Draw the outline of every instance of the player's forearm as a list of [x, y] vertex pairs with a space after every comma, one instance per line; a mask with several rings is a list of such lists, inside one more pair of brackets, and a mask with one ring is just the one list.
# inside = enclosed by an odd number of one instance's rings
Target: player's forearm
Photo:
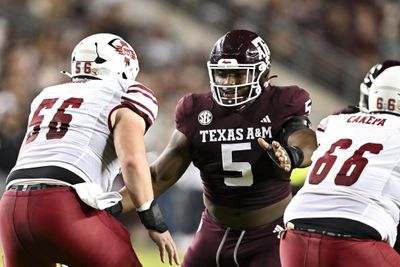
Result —
[[[156, 198], [163, 193], [171, 186], [176, 182], [176, 180], [166, 179], [162, 179], [160, 178], [164, 176], [159, 173], [157, 173], [154, 166], [150, 167], [151, 175], [153, 178], [152, 184], [153, 190], [153, 194], [154, 198]], [[122, 213], [131, 212], [129, 211], [135, 210], [139, 207], [133, 202], [127, 187], [125, 185], [119, 192], [122, 196], [122, 205], [123, 209]], [[172, 174], [171, 173], [169, 177], [177, 177]], [[167, 175], [166, 173], [163, 174]], [[155, 178], [158, 177], [158, 179]]]
[[175, 130], [167, 146], [161, 154], [156, 161], [151, 164], [150, 168], [155, 196], [158, 196], [164, 192], [178, 180], [186, 170], [190, 164], [192, 160], [190, 154], [189, 143], [185, 135], [179, 131]]
[[122, 172], [126, 190], [127, 194], [124, 195], [125, 199], [123, 202], [123, 204], [130, 206], [137, 208], [145, 203], [154, 199], [154, 195], [152, 189], [151, 178], [147, 163], [146, 161], [139, 164], [128, 164], [122, 165]]
[[[175, 183], [180, 176], [174, 171], [173, 166], [168, 166], [165, 168], [160, 168], [158, 167], [160, 166], [152, 164], [154, 165], [150, 166], [150, 170], [152, 178], [152, 183], [154, 195], [156, 198], [163, 193], [170, 187]], [[165, 170], [169, 168], [169, 171]]]
[[160, 233], [167, 232], [168, 228], [163, 218], [162, 214], [158, 205], [154, 198], [149, 168], [145, 159], [143, 158], [141, 166], [134, 164], [126, 166], [122, 165], [122, 170], [124, 177], [128, 177], [132, 179], [124, 179], [126, 191], [128, 192], [124, 194], [125, 199], [131, 199], [131, 203], [125, 201], [125, 208], [123, 205], [123, 211], [126, 211], [135, 207], [140, 220], [146, 229], [156, 231]]
[[130, 212], [137, 209], [135, 208], [137, 208], [134, 203], [133, 203], [129, 193], [126, 187], [124, 186], [119, 192], [122, 196], [122, 201], [121, 199], [122, 207], [122, 213], [125, 213]]
[[311, 165], [311, 157], [314, 151], [316, 150], [317, 146], [317, 142], [316, 138], [315, 133], [313, 130], [309, 129], [302, 129], [295, 132], [289, 137], [288, 141], [288, 145], [291, 146], [295, 146], [301, 149], [303, 153], [304, 157], [302, 162], [299, 167], [306, 167]]

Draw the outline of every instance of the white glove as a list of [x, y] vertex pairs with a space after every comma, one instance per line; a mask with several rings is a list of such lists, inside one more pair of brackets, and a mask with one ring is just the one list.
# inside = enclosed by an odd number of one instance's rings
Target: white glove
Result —
[[93, 208], [103, 210], [114, 205], [122, 200], [122, 196], [117, 192], [103, 192], [102, 188], [98, 184], [90, 183], [81, 183], [73, 185], [73, 187], [82, 201]]

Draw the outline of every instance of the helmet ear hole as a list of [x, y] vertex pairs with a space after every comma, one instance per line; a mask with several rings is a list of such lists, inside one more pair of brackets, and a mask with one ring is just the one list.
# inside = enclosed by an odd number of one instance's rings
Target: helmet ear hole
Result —
[[127, 77], [124, 71], [122, 74], [122, 78], [125, 79], [127, 79]]
[[260, 64], [258, 68], [260, 72], [262, 72], [266, 70], [267, 68], [266, 64]]

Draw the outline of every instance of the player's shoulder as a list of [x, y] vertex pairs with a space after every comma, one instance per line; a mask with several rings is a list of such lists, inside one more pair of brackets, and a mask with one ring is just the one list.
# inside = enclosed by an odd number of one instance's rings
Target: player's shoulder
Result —
[[154, 91], [147, 86], [142, 83], [135, 81], [124, 84], [124, 87], [126, 91], [126, 94], [133, 96], [141, 96], [148, 99], [152, 102], [157, 105], [157, 99], [155, 94]]
[[70, 85], [69, 81], [68, 83], [64, 83], [49, 85], [41, 89], [34, 98], [34, 102], [44, 98], [53, 97], [55, 94], [60, 95], [67, 92], [66, 88], [70, 86], [69, 83]]
[[289, 100], [296, 99], [300, 97], [304, 99], [308, 99], [310, 98], [310, 94], [304, 89], [297, 85], [278, 86], [274, 85], [270, 85], [266, 90], [271, 90], [273, 94], [280, 98]]
[[189, 115], [193, 113], [195, 113], [201, 109], [202, 110], [211, 110], [214, 104], [211, 93], [209, 92], [205, 92], [207, 93], [191, 93], [187, 94], [182, 97], [181, 97], [176, 106], [176, 113], [182, 115]]
[[127, 83], [126, 88], [127, 86], [127, 91], [130, 92], [134, 91], [135, 92], [137, 91], [141, 92], [145, 92], [152, 95], [155, 95], [153, 90], [148, 86], [143, 84], [143, 83], [136, 81], [131, 82]]
[[311, 107], [312, 103], [310, 95], [306, 90], [296, 85], [280, 86], [271, 85], [266, 88], [262, 95], [262, 102], [267, 103], [273, 107], [275, 113], [278, 114], [281, 119], [285, 120], [293, 116], [298, 116], [309, 115], [311, 111]]
[[40, 93], [45, 93], [51, 91], [56, 91], [63, 90], [63, 88], [70, 87], [72, 83], [73, 82], [64, 82], [66, 83], [61, 83], [48, 85], [41, 90]]
[[350, 105], [337, 111], [333, 113], [334, 115], [343, 114], [352, 114], [360, 112], [360, 110], [358, 106]]
[[124, 106], [128, 107], [141, 116], [145, 119], [147, 127], [153, 124], [157, 116], [158, 112], [158, 103], [157, 99], [153, 90], [141, 83], [137, 81], [133, 81], [119, 80], [125, 90], [121, 97], [121, 102]]
[[211, 101], [212, 101], [212, 96], [210, 92], [206, 92], [202, 93], [190, 93], [186, 94], [180, 98], [179, 103], [187, 105], [193, 105], [191, 106], [198, 105], [204, 105]]
[[367, 113], [359, 112], [355, 112], [351, 113], [336, 113], [329, 115], [321, 120], [318, 125], [317, 130], [317, 132], [325, 132], [329, 125], [338, 123], [346, 121], [350, 118], [352, 117], [356, 117], [361, 116], [368, 115]]

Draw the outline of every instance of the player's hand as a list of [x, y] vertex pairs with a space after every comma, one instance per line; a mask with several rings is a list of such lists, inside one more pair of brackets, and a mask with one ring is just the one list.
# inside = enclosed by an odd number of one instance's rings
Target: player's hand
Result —
[[272, 144], [267, 143], [264, 139], [260, 138], [258, 138], [258, 142], [261, 147], [265, 150], [273, 162], [279, 167], [283, 169], [288, 173], [291, 169], [291, 161], [289, 156], [287, 152], [284, 147], [281, 146], [279, 142], [276, 141], [272, 141]]
[[159, 248], [161, 261], [165, 264], [165, 259], [166, 253], [168, 253], [169, 263], [171, 266], [173, 263], [173, 261], [176, 265], [180, 265], [180, 263], [178, 251], [174, 241], [171, 236], [169, 232], [169, 231], [162, 233], [156, 232], [158, 231], [149, 230], [149, 235], [152, 240], [156, 243]]

